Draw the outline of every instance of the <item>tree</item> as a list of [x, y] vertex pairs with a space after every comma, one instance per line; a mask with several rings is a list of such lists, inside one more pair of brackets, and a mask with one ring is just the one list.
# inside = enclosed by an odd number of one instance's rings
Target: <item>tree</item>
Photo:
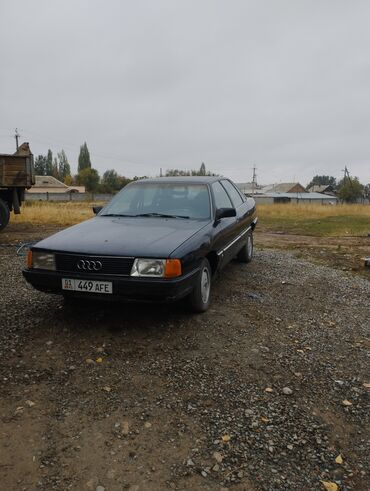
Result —
[[96, 192], [98, 189], [100, 179], [99, 174], [97, 170], [92, 168], [85, 168], [80, 171], [76, 177], [77, 184], [85, 186], [87, 192]]
[[53, 160], [52, 169], [52, 173], [51, 175], [57, 179], [59, 179], [58, 165], [58, 161], [56, 157]]
[[34, 166], [35, 174], [41, 176], [45, 176], [46, 174], [46, 164], [47, 160], [46, 156], [42, 155], [40, 155], [35, 159]]
[[84, 169], [89, 168], [91, 168], [91, 163], [89, 151], [86, 142], [80, 147], [80, 151], [78, 159], [78, 173]]
[[307, 189], [314, 185], [321, 185], [332, 186], [334, 189], [336, 186], [336, 178], [332, 176], [324, 175], [315, 175], [309, 184], [308, 183]]
[[370, 200], [370, 183], [368, 183], [368, 184], [364, 186], [364, 196], [366, 199]]
[[49, 148], [46, 159], [45, 171], [45, 175], [51, 176], [52, 174], [53, 176], [53, 155], [51, 150]]
[[363, 197], [364, 187], [359, 181], [358, 177], [350, 178], [346, 176], [338, 184], [338, 189], [337, 193], [340, 200], [345, 202], [352, 203]]
[[64, 180], [64, 184], [66, 184], [68, 186], [72, 186], [73, 184], [73, 179], [71, 175], [66, 175], [68, 176], [65, 176]]
[[58, 158], [58, 171], [59, 179], [64, 182], [66, 177], [71, 174], [71, 171], [69, 163], [66, 155], [63, 149], [57, 154]]
[[104, 172], [101, 182], [101, 187], [103, 192], [109, 193], [113, 193], [118, 191], [121, 187], [120, 177], [119, 176], [116, 171], [112, 169], [113, 170], [108, 170]]
[[188, 171], [190, 170], [172, 169], [166, 170], [166, 174], [165, 175], [166, 177], [177, 176], [213, 176], [217, 175], [209, 171], [206, 171], [205, 165], [206, 164], [202, 163], [199, 170], [194, 170]]

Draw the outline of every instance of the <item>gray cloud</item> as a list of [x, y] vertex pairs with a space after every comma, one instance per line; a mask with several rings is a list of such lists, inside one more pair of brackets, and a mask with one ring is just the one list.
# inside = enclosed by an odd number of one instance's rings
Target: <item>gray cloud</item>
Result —
[[350, 2], [337, 0], [311, 1], [172, 1], [60, 1], [0, 2], [0, 149], [11, 152], [14, 144], [9, 136], [17, 126], [35, 153], [45, 153], [49, 147], [56, 151], [63, 147], [75, 168], [80, 144], [87, 140], [94, 166], [101, 172], [111, 167], [128, 176], [159, 173], [159, 168], [197, 168], [203, 160], [208, 168], [241, 181], [250, 180], [252, 164], [257, 166], [260, 182], [275, 182], [294, 179], [306, 182], [316, 173], [340, 176], [344, 165], [365, 182], [370, 182], [370, 62], [369, 3], [365, 1]]

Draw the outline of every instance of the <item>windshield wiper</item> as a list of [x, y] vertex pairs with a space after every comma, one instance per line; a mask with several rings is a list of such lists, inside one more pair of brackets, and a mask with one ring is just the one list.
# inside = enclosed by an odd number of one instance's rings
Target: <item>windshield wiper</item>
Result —
[[177, 215], [165, 214], [153, 212], [151, 213], [146, 213], [135, 215], [135, 217], [153, 217], [172, 218], [177, 218], [187, 219], [191, 218], [189, 216]]
[[112, 217], [133, 217], [136, 215], [120, 214], [103, 214], [99, 216]]

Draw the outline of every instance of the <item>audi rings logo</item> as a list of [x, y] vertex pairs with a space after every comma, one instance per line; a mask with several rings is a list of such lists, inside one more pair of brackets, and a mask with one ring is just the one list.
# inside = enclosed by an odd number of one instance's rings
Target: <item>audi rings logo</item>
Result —
[[88, 271], [98, 271], [102, 269], [102, 264], [100, 261], [90, 260], [84, 260], [82, 259], [77, 262], [77, 267], [79, 270]]

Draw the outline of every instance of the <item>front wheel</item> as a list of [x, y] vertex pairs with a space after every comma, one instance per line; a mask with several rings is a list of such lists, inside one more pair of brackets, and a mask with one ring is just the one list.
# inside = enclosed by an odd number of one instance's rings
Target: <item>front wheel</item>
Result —
[[251, 231], [249, 231], [247, 235], [247, 239], [246, 243], [243, 247], [239, 252], [237, 256], [238, 261], [241, 262], [248, 263], [252, 261], [253, 255], [253, 235]]
[[203, 259], [200, 270], [197, 277], [195, 286], [192, 292], [189, 296], [189, 302], [191, 310], [199, 313], [204, 312], [208, 309], [210, 304], [211, 282], [211, 269], [209, 263], [207, 259]]
[[10, 212], [7, 203], [0, 199], [0, 230], [4, 229], [7, 225], [9, 221], [10, 216]]

